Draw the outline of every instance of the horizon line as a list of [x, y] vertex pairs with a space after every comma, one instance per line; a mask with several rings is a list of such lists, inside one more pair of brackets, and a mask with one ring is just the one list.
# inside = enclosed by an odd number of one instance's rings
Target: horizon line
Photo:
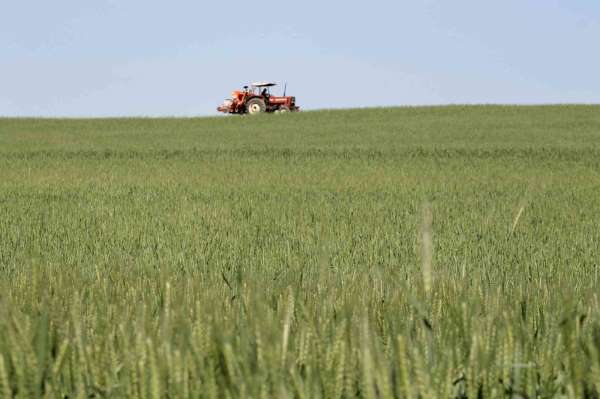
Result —
[[[435, 108], [468, 107], [541, 107], [576, 106], [600, 106], [600, 101], [598, 102], [589, 102], [557, 103], [553, 102], [527, 103], [451, 103], [429, 104], [401, 105], [389, 105], [356, 107], [303, 109], [300, 114], [307, 113], [337, 111], [341, 112], [346, 111], [386, 109]], [[218, 114], [204, 115], [200, 114], [196, 115], [186, 114], [164, 114], [144, 115], [140, 114], [124, 115], [108, 115], [83, 115], [79, 116], [59, 115], [54, 116], [32, 115], [0, 115], [0, 120], [15, 119], [59, 120], [83, 120], [106, 119], [199, 119], [220, 118], [237, 115]]]

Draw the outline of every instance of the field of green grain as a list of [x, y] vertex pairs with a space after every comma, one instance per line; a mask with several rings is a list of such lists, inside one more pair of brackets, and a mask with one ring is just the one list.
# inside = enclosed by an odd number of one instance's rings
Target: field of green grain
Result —
[[81, 120], [0, 119], [0, 397], [99, 398], [475, 398], [600, 397], [600, 106], [454, 106], [309, 112], [277, 116], [174, 119], [109, 119]]

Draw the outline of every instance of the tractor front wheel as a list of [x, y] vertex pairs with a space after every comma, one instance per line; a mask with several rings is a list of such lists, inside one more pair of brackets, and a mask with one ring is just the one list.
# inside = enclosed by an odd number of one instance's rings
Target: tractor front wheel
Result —
[[246, 107], [248, 113], [252, 115], [258, 114], [262, 113], [266, 111], [266, 107], [265, 103], [262, 99], [258, 98], [252, 98], [247, 102]]
[[281, 106], [278, 110], [277, 112], [280, 113], [287, 113], [291, 111], [289, 107], [285, 106]]

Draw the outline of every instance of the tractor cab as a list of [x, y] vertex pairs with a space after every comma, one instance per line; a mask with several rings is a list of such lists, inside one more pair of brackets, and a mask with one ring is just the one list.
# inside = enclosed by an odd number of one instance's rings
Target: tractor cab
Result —
[[252, 83], [250, 87], [252, 94], [256, 95], [257, 96], [268, 97], [271, 95], [270, 90], [270, 88], [276, 86], [276, 83], [268, 82], [258, 82], [256, 83]]

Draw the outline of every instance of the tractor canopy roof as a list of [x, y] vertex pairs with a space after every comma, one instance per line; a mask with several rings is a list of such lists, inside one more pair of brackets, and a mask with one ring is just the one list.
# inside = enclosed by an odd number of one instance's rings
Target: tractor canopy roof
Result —
[[269, 87], [276, 86], [276, 83], [268, 82], [254, 82], [256, 83], [251, 83], [251, 86], [256, 87]]

